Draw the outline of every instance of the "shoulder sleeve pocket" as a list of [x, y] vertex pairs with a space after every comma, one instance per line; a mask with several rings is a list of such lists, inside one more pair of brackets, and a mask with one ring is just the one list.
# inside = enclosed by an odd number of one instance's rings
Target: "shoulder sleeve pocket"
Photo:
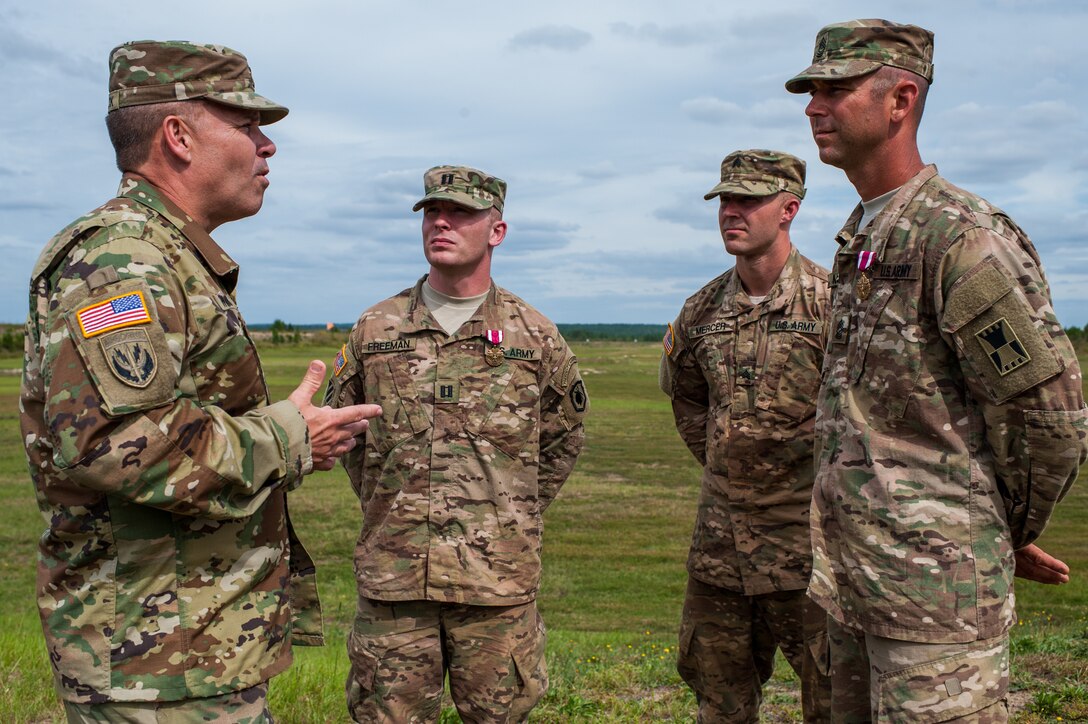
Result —
[[565, 428], [570, 430], [582, 423], [589, 406], [589, 400], [584, 383], [577, 367], [577, 359], [571, 354], [558, 376], [552, 380], [552, 386], [561, 396], [561, 419]]
[[994, 403], [1003, 403], [1061, 372], [1064, 366], [1060, 357], [1036, 325], [1033, 310], [1024, 295], [995, 260], [989, 259], [966, 275], [951, 288], [945, 307], [942, 325], [955, 339], [960, 352], [980, 378]]
[[176, 372], [149, 287], [142, 279], [131, 279], [104, 286], [96, 290], [78, 306], [64, 313], [66, 323], [90, 379], [102, 401], [102, 408], [107, 416], [117, 417], [171, 403], [175, 397]]

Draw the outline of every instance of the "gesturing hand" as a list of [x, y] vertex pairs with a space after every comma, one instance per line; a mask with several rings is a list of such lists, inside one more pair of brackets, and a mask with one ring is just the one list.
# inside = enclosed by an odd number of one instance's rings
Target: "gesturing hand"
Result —
[[329, 470], [334, 466], [338, 458], [352, 449], [356, 443], [356, 437], [367, 430], [368, 419], [382, 415], [381, 406], [370, 404], [354, 405], [336, 409], [327, 406], [317, 407], [312, 404], [312, 399], [324, 382], [325, 364], [318, 360], [312, 360], [300, 384], [288, 397], [299, 409], [308, 427], [313, 460], [314, 470]]

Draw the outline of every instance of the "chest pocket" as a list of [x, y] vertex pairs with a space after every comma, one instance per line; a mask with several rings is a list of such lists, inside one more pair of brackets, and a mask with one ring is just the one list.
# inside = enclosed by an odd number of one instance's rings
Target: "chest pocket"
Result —
[[430, 421], [417, 392], [417, 388], [406, 361], [397, 354], [370, 354], [365, 361], [364, 374], [367, 402], [381, 405], [384, 414], [370, 420], [367, 434], [374, 447], [383, 454], [430, 428]]
[[180, 386], [185, 392], [193, 394], [202, 405], [213, 405], [222, 407], [231, 414], [239, 414], [266, 400], [267, 393], [257, 351], [249, 337], [234, 300], [223, 291], [217, 291], [209, 279], [204, 294], [189, 296], [188, 303], [191, 316], [190, 329], [195, 331], [195, 338], [187, 358], [189, 380], [182, 380]]
[[757, 405], [760, 410], [776, 412], [796, 421], [803, 421], [813, 416], [820, 382], [823, 351], [820, 343], [821, 335], [817, 333], [811, 334], [789, 331], [771, 331], [767, 359]]
[[885, 409], [891, 417], [901, 419], [916, 388], [924, 361], [921, 348], [924, 344], [923, 333], [918, 323], [918, 305], [921, 293], [921, 284], [900, 283], [883, 283], [874, 290], [866, 306], [860, 309], [856, 329], [851, 337], [848, 355], [848, 371], [852, 384], [865, 393], [872, 403]]
[[465, 429], [470, 435], [482, 437], [511, 458], [526, 454], [537, 456], [540, 400], [541, 391], [539, 383], [540, 360], [518, 360], [505, 358], [499, 366], [472, 373], [461, 380], [460, 412], [465, 420]]
[[728, 332], [709, 334], [696, 338], [693, 343], [692, 350], [707, 381], [712, 405], [716, 408], [729, 405], [732, 400], [734, 358], [732, 352], [732, 331]]

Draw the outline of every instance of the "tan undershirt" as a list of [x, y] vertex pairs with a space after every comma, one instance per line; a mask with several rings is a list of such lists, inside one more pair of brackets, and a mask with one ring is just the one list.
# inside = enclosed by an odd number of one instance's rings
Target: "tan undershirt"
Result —
[[463, 298], [449, 296], [434, 289], [428, 282], [424, 281], [421, 292], [424, 302], [439, 324], [448, 335], [454, 334], [477, 310], [483, 302], [487, 295], [487, 291], [479, 295]]
[[872, 219], [879, 214], [901, 187], [898, 187], [888, 192], [868, 201], [862, 200], [863, 214], [859, 222], [857, 229], [859, 231], [865, 228]]

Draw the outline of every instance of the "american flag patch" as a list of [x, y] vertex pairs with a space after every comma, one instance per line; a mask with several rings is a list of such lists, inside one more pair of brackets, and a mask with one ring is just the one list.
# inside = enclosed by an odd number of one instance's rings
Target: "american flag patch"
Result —
[[150, 322], [151, 320], [142, 292], [136, 291], [114, 297], [79, 310], [77, 316], [83, 336], [89, 338], [116, 329]]
[[334, 360], [333, 370], [334, 372], [334, 376], [338, 376], [343, 370], [346, 365], [346, 344], [341, 347]]
[[674, 346], [674, 332], [672, 324], [670, 322], [667, 326], [667, 330], [662, 340], [663, 346], [666, 356], [671, 356]]
[[859, 251], [858, 256], [858, 269], [864, 271], [871, 267], [871, 266], [875, 260], [875, 252], [871, 251]]

